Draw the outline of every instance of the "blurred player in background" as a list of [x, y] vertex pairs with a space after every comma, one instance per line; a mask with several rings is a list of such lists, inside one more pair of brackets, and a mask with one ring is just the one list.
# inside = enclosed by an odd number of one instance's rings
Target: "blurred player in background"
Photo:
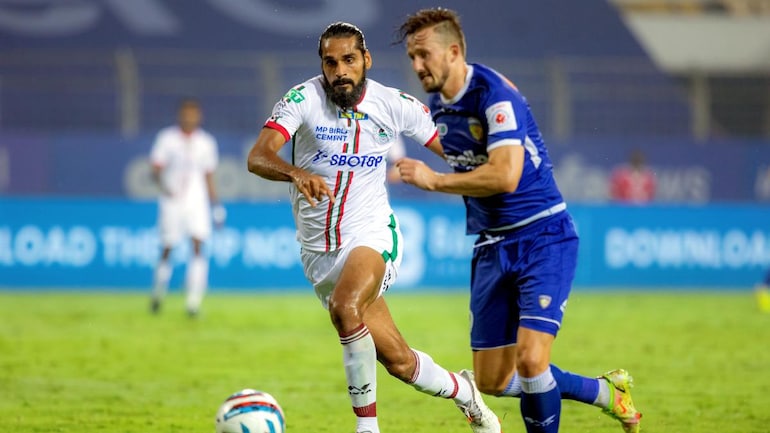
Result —
[[[304, 271], [337, 331], [342, 349], [348, 391], [357, 420], [356, 433], [379, 433], [376, 400], [376, 361], [380, 361], [391, 375], [427, 394], [453, 400], [468, 418], [475, 433], [500, 433], [499, 420], [486, 406], [465, 372], [453, 373], [436, 364], [429, 355], [409, 347], [394, 323], [383, 295], [396, 278], [402, 257], [402, 239], [397, 219], [390, 206], [386, 189], [387, 154], [401, 133], [427, 146], [437, 146], [437, 131], [427, 108], [412, 97], [365, 77], [372, 60], [361, 31], [350, 23], [333, 23], [323, 32], [319, 40], [322, 74], [292, 88], [275, 106], [248, 157], [248, 171], [270, 180], [291, 182], [290, 192]], [[280, 158], [277, 152], [292, 139], [292, 165]]]
[[185, 238], [191, 238], [192, 252], [187, 263], [185, 284], [187, 313], [192, 317], [197, 316], [208, 284], [208, 259], [203, 251], [203, 244], [209, 237], [212, 231], [212, 217], [217, 225], [224, 224], [225, 210], [218, 202], [214, 176], [218, 161], [218, 148], [213, 136], [201, 128], [202, 112], [199, 102], [193, 99], [183, 99], [178, 108], [178, 124], [165, 128], [158, 133], [150, 154], [153, 177], [160, 189], [158, 220], [159, 235], [162, 246], [161, 255], [154, 274], [154, 283], [151, 300], [151, 311], [156, 313], [160, 310], [162, 301], [167, 291], [173, 268], [170, 258], [171, 250]]
[[441, 149], [454, 173], [438, 174], [421, 161], [408, 158], [399, 161], [398, 166], [404, 181], [426, 190], [462, 195], [467, 208], [467, 233], [479, 235], [473, 252], [470, 307], [472, 316], [471, 339], [475, 379], [481, 392], [497, 396], [521, 397], [520, 410], [527, 432], [555, 433], [559, 430], [562, 397], [596, 405], [620, 421], [626, 432], [638, 432], [641, 415], [634, 407], [629, 391], [632, 379], [624, 370], [614, 370], [597, 379], [568, 373], [550, 364], [551, 348], [561, 324], [577, 263], [578, 238], [570, 216], [552, 175], [552, 167], [540, 133], [527, 103], [515, 87], [499, 73], [483, 65], [466, 63], [465, 38], [456, 13], [445, 8], [425, 9], [407, 18], [400, 28], [401, 42], [405, 40], [408, 55], [425, 91], [432, 93], [429, 105], [441, 134]]
[[611, 174], [610, 181], [610, 197], [613, 201], [617, 202], [633, 204], [645, 204], [653, 201], [655, 196], [657, 183], [655, 173], [646, 164], [646, 159], [644, 153], [637, 149], [632, 152], [627, 163], [614, 168]]

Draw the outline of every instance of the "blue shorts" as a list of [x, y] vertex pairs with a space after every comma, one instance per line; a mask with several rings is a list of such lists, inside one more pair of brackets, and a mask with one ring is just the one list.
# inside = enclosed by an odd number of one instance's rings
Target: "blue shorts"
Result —
[[524, 227], [501, 233], [482, 234], [475, 245], [472, 262], [470, 307], [471, 313], [471, 347], [475, 350], [491, 349], [516, 344], [519, 326], [556, 335], [560, 327], [577, 264], [578, 238], [571, 216], [564, 210], [558, 214], [534, 222]]

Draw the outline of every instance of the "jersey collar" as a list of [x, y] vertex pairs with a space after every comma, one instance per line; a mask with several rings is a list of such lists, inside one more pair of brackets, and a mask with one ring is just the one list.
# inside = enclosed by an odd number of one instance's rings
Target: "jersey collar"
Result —
[[470, 85], [471, 80], [473, 73], [473, 65], [466, 63], [467, 69], [465, 81], [463, 86], [460, 90], [455, 96], [450, 99], [446, 99], [443, 95], [439, 93], [441, 101], [444, 105], [449, 105], [453, 104], [457, 102], [464, 96], [468, 89]]

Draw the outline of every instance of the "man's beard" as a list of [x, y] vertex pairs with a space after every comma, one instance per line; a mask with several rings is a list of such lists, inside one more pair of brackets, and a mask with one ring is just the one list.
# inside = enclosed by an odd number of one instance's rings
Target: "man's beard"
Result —
[[423, 90], [427, 93], [435, 93], [439, 92], [443, 88], [445, 81], [445, 80], [440, 81], [436, 81], [435, 78], [432, 83], [432, 84], [427, 85], [423, 85]]
[[[342, 109], [348, 109], [354, 107], [359, 101], [364, 89], [366, 80], [365, 72], [358, 83], [354, 83], [351, 79], [345, 78], [338, 79], [331, 83], [324, 77], [323, 86], [326, 93], [332, 101]], [[352, 89], [348, 91], [343, 87], [335, 87], [335, 85], [341, 85], [346, 84], [352, 85]]]
[[437, 77], [433, 74], [426, 71], [424, 75], [429, 75], [432, 79], [430, 84], [426, 84], [422, 83], [422, 77], [419, 77], [424, 91], [427, 93], [435, 93], [441, 91], [445, 84], [447, 80], [449, 73], [448, 68], [443, 68], [441, 76]]

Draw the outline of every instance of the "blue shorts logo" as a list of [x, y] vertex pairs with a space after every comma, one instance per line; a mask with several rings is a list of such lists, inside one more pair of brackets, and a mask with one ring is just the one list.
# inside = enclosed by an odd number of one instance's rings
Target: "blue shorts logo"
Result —
[[551, 296], [545, 295], [539, 295], [538, 300], [539, 304], [542, 309], [546, 309], [550, 304], [552, 300]]

